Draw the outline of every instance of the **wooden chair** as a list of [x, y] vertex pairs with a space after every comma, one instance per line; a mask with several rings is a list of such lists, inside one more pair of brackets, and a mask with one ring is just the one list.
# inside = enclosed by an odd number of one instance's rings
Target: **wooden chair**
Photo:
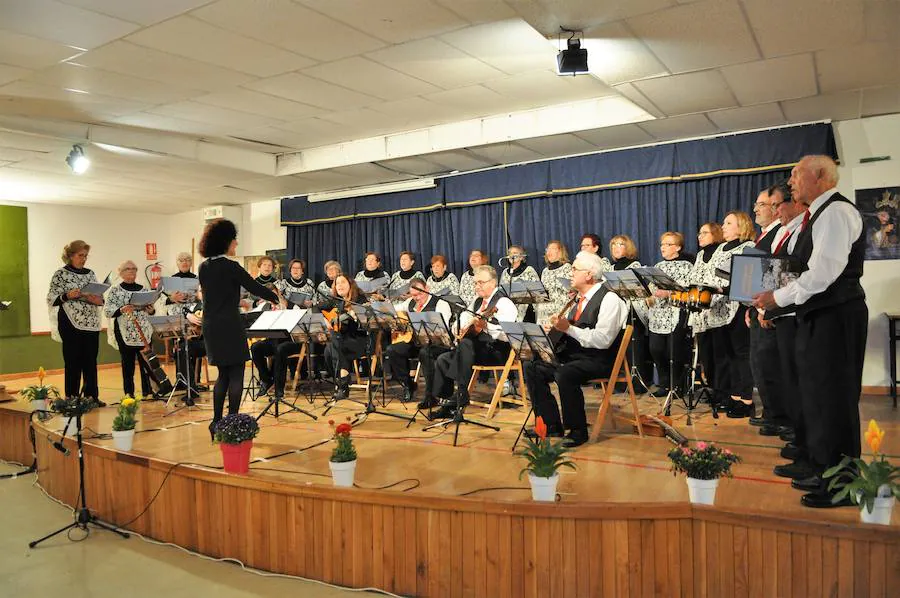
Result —
[[202, 368], [205, 378], [206, 382], [206, 386], [209, 387], [210, 383], [208, 362], [208, 358], [204, 355], [201, 359], [201, 368], [197, 368], [196, 373], [196, 377], [195, 384], [199, 384], [201, 380], [201, 376], [200, 369]]
[[596, 442], [609, 411], [611, 399], [616, 383], [621, 382], [626, 383], [632, 407], [634, 419], [632, 423], [637, 427], [639, 436], [643, 438], [643, 433], [637, 401], [632, 382], [626, 355], [633, 331], [633, 326], [629, 324], [626, 328], [619, 347], [613, 367], [608, 377], [591, 380], [587, 383], [600, 384], [603, 391], [603, 395], [597, 417], [591, 432], [590, 441]]
[[489, 366], [475, 365], [467, 389], [470, 395], [480, 373], [484, 371], [491, 372], [497, 377], [499, 371], [499, 376], [490, 404], [479, 401], [470, 400], [470, 404], [489, 408], [486, 415], [488, 419], [492, 418], [500, 402], [503, 389], [511, 371], [518, 371], [520, 386], [524, 395], [520, 398], [505, 397], [504, 401], [524, 406], [526, 404], [524, 371], [520, 360], [516, 358], [515, 350], [510, 350], [509, 356], [503, 365]]

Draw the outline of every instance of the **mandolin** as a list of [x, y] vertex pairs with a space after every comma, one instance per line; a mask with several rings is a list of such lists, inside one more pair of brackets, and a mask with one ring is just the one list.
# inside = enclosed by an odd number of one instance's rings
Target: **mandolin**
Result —
[[411, 343], [413, 339], [413, 331], [409, 321], [409, 317], [408, 313], [404, 311], [397, 312], [397, 323], [391, 333], [391, 344], [402, 343]]
[[484, 331], [489, 319], [493, 317], [497, 311], [497, 306], [486, 309], [483, 313], [475, 315], [469, 324], [461, 329], [457, 336], [457, 341], [460, 341], [471, 333], [474, 337]]
[[173, 391], [173, 387], [159, 361], [157, 356], [150, 343], [144, 334], [141, 326], [133, 312], [129, 314], [132, 321], [144, 346], [139, 353], [140, 359], [142, 359], [147, 367], [151, 383], [155, 386], [159, 394], [168, 394]]
[[[562, 351], [564, 344], [565, 333], [559, 330], [554, 327], [549, 331], [548, 336], [554, 348], [554, 352], [558, 354]], [[564, 317], [567, 313], [578, 300], [578, 293], [572, 295], [556, 316], [557, 319]]]
[[649, 436], [664, 437], [677, 446], [686, 446], [689, 440], [673, 426], [671, 418], [663, 415], [656, 416], [644, 414], [640, 416], [642, 431]]

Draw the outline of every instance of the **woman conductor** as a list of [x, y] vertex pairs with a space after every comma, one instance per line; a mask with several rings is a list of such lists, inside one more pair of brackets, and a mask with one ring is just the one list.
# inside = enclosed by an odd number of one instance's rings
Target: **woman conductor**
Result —
[[213, 392], [214, 414], [210, 429], [212, 437], [217, 423], [222, 417], [226, 392], [228, 396], [228, 413], [233, 414], [239, 411], [245, 363], [250, 357], [244, 327], [241, 320], [239, 307], [241, 287], [247, 289], [250, 293], [273, 303], [279, 301], [276, 294], [255, 280], [237, 263], [225, 256], [234, 256], [238, 243], [236, 226], [230, 220], [217, 220], [207, 225], [199, 244], [199, 253], [207, 259], [199, 266], [199, 278], [203, 291], [203, 316], [202, 327], [209, 363], [218, 367], [218, 377]]

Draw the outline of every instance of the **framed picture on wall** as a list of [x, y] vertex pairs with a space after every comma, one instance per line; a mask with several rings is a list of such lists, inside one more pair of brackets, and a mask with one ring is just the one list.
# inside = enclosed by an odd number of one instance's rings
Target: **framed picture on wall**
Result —
[[288, 272], [288, 264], [287, 249], [269, 250], [266, 251], [266, 255], [276, 261], [276, 270], [286, 276]]
[[863, 219], [866, 244], [865, 260], [900, 259], [900, 230], [898, 230], [898, 215], [900, 215], [900, 187], [883, 187], [879, 188], [856, 190], [856, 205]]

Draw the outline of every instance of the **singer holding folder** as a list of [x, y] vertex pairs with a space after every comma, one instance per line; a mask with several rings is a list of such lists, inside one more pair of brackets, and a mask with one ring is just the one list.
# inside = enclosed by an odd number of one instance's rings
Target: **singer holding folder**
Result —
[[[127, 260], [118, 266], [118, 273], [122, 280], [120, 284], [110, 289], [104, 312], [113, 324], [108, 327], [109, 344], [120, 351], [124, 394], [135, 399], [134, 368], [137, 361], [140, 377], [142, 396], [148, 398], [153, 395], [147, 364], [140, 358], [140, 352], [144, 345], [142, 337], [150, 340], [153, 330], [147, 316], [154, 313], [153, 305], [139, 307], [131, 304], [132, 293], [149, 290], [136, 282], [137, 266], [133, 261]], [[140, 325], [141, 332], [137, 332]]]
[[245, 330], [239, 313], [241, 286], [252, 294], [277, 304], [279, 300], [275, 293], [256, 281], [236, 262], [227, 257], [236, 255], [237, 244], [237, 229], [230, 220], [215, 220], [208, 224], [199, 243], [199, 253], [207, 259], [199, 266], [199, 278], [203, 291], [203, 314], [202, 327], [209, 363], [218, 367], [218, 377], [213, 392], [214, 413], [210, 431], [212, 437], [215, 426], [223, 415], [225, 397], [227, 393], [229, 415], [239, 412], [242, 391], [245, 363], [250, 358]]
[[[51, 337], [62, 345], [65, 373], [64, 391], [67, 397], [82, 396], [95, 398], [101, 406], [106, 406], [98, 397], [97, 357], [99, 349], [100, 307], [103, 303], [102, 293], [104, 285], [98, 285], [96, 276], [92, 270], [85, 268], [91, 246], [81, 240], [75, 240], [64, 247], [62, 257], [65, 266], [57, 270], [51, 278], [47, 301], [50, 311]], [[94, 293], [82, 291], [86, 287]], [[86, 285], [97, 285], [94, 290]]]

